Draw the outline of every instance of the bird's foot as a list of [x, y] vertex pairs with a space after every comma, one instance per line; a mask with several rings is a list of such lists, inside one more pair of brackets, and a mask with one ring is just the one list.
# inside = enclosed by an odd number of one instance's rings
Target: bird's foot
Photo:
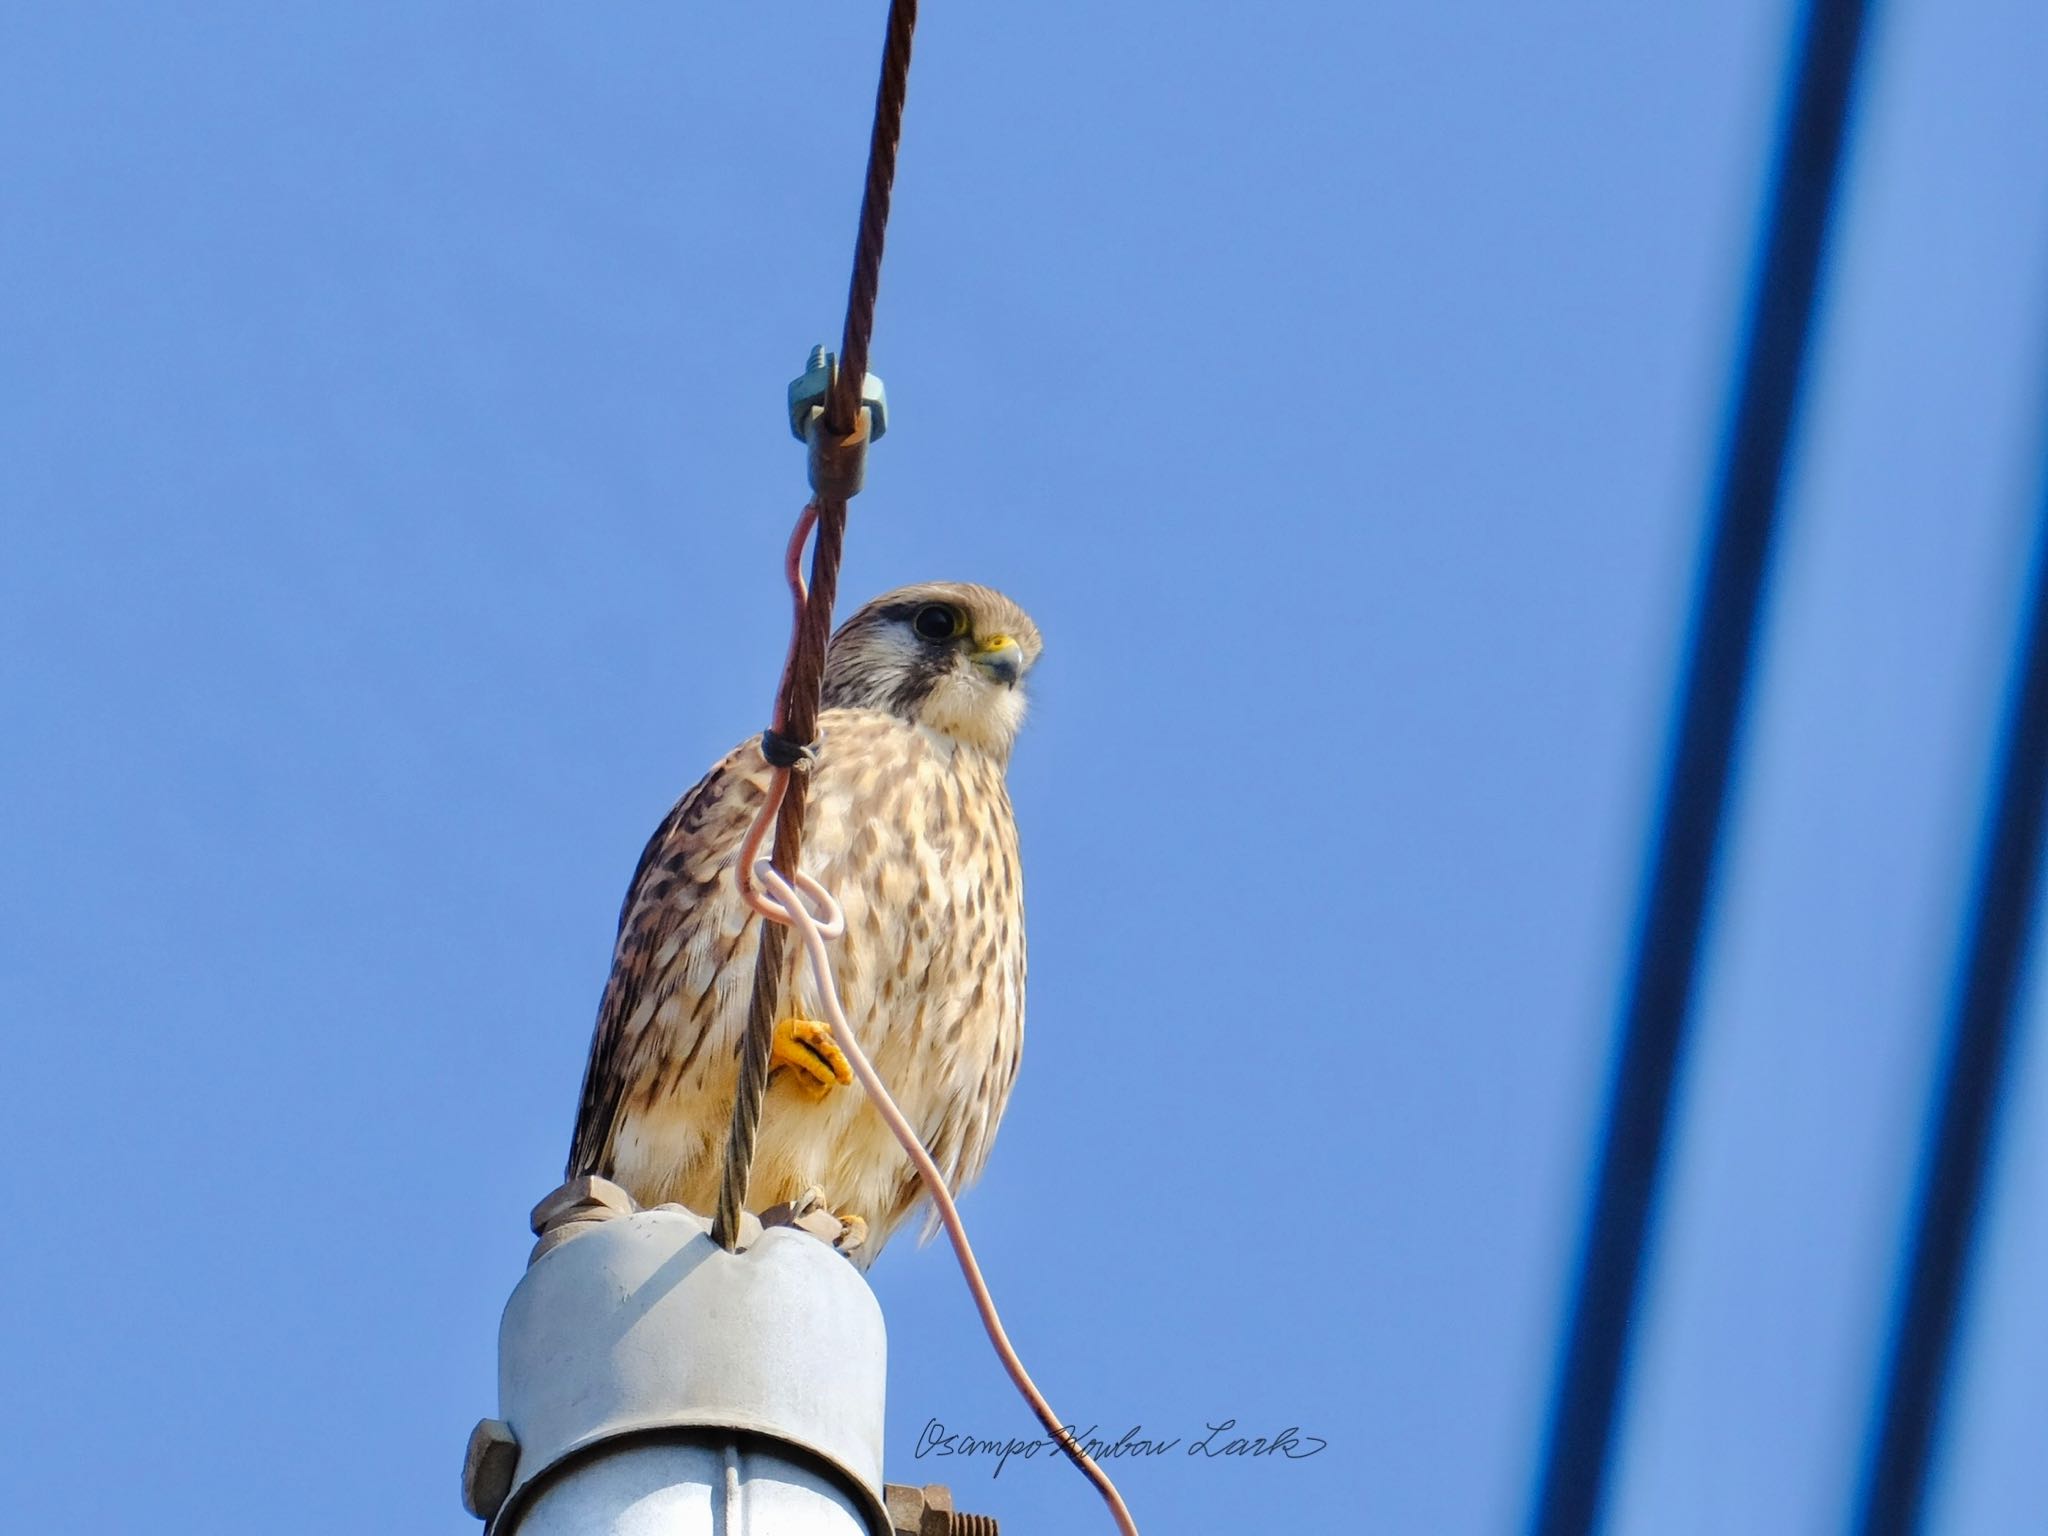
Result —
[[795, 1198], [770, 1207], [761, 1213], [760, 1219], [764, 1227], [783, 1226], [797, 1227], [830, 1244], [840, 1252], [850, 1254], [856, 1251], [865, 1243], [868, 1233], [867, 1222], [857, 1214], [840, 1215], [829, 1210], [823, 1203], [823, 1191], [812, 1185]]
[[805, 1096], [813, 1100], [821, 1100], [836, 1086], [852, 1084], [853, 1076], [850, 1064], [833, 1039], [828, 1025], [798, 1016], [781, 1019], [775, 1026], [771, 1056], [771, 1073], [784, 1065], [795, 1070], [791, 1080]]

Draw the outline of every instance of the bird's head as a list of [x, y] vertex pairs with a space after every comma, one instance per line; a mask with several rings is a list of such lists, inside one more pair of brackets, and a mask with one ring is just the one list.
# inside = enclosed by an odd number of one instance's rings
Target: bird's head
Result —
[[842, 623], [829, 645], [823, 688], [823, 707], [880, 709], [1006, 758], [1026, 711], [1023, 682], [1043, 647], [1036, 625], [1014, 602], [995, 590], [973, 584], [938, 582], [898, 588], [871, 601]]

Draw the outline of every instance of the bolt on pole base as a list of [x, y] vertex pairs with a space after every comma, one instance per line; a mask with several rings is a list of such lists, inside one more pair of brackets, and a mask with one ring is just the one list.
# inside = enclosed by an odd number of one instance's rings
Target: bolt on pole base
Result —
[[890, 1484], [885, 1487], [886, 1502], [891, 1523], [891, 1536], [999, 1536], [998, 1522], [992, 1517], [955, 1511], [950, 1487], [937, 1484], [918, 1486]]

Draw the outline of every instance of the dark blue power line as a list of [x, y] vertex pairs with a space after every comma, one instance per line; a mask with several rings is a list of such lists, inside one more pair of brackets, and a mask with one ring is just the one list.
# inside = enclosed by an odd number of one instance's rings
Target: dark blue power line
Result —
[[1993, 795], [1984, 824], [1966, 936], [1959, 956], [1948, 1026], [1945, 1069], [1917, 1200], [1909, 1263], [1873, 1423], [1854, 1529], [1866, 1536], [1906, 1536], [1921, 1526], [1927, 1474], [1937, 1436], [1950, 1357], [1965, 1293], [1976, 1220], [1988, 1172], [2004, 1075], [2017, 1027], [2019, 996], [2036, 911], [2048, 773], [2048, 484], [2044, 484], [2039, 539], [2007, 704]]
[[1535, 1536], [1583, 1536], [1594, 1529], [1601, 1509], [1612, 1433], [1695, 979], [1702, 926], [1736, 749], [1789, 443], [1793, 431], [1867, 8], [1863, 0], [1812, 0], [1805, 10], [1748, 306], [1743, 352], [1712, 499], [1703, 570], [1623, 1009], [1620, 1046], [1598, 1158], [1597, 1181], [1552, 1397], [1543, 1462], [1530, 1527]]

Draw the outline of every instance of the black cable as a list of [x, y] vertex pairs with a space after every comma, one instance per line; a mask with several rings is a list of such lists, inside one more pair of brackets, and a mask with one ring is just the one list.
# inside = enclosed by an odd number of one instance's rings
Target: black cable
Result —
[[2004, 1075], [2017, 1029], [2021, 986], [2036, 912], [2048, 771], [2048, 485], [2043, 488], [2040, 547], [2035, 554], [2028, 608], [2013, 667], [1994, 793], [1985, 818], [1967, 930], [1958, 959], [1948, 1026], [1945, 1069], [1917, 1200], [1910, 1253], [1879, 1400], [1875, 1403], [1855, 1527], [1863, 1536], [1904, 1536], [1921, 1528], [1927, 1475], [1939, 1426], [1951, 1352], [1965, 1295], [1975, 1227], [1989, 1168]]
[[1697, 968], [1700, 937], [1736, 749], [1789, 442], [1796, 414], [1866, 13], [1865, 0], [1812, 0], [1806, 9], [1749, 305], [1741, 367], [1711, 506], [1711, 521], [1654, 847], [1642, 899], [1591, 1209], [1553, 1390], [1542, 1466], [1529, 1526], [1535, 1536], [1585, 1536], [1600, 1518], [1613, 1427]]

